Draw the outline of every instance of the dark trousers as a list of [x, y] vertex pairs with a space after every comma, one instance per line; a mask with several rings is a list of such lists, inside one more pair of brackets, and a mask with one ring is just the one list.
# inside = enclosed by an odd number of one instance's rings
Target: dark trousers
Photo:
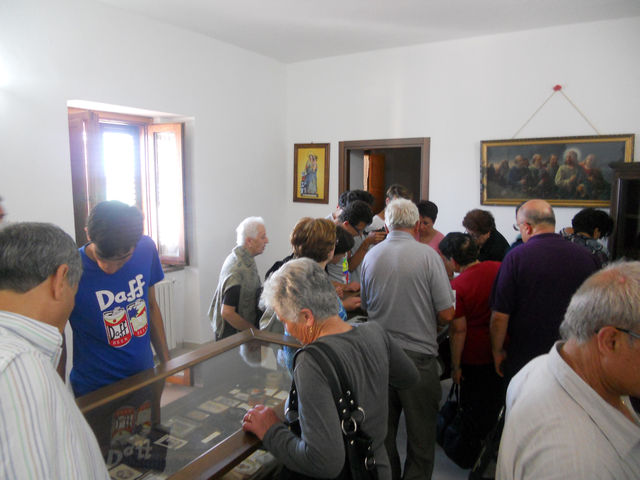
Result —
[[433, 471], [436, 439], [436, 421], [441, 393], [437, 357], [405, 350], [406, 354], [413, 360], [420, 374], [420, 378], [417, 384], [410, 388], [403, 390], [389, 389], [389, 405], [388, 430], [385, 443], [391, 466], [393, 480], [399, 480], [401, 476], [401, 466], [396, 444], [397, 433], [400, 416], [403, 410], [406, 418], [407, 439], [407, 457], [405, 462], [403, 479], [407, 480], [422, 479], [426, 480], [430, 479]]
[[495, 424], [498, 413], [504, 401], [504, 394], [503, 379], [498, 376], [492, 363], [484, 365], [461, 365], [463, 378], [460, 388], [461, 403], [464, 410], [470, 417], [479, 437], [484, 437]]

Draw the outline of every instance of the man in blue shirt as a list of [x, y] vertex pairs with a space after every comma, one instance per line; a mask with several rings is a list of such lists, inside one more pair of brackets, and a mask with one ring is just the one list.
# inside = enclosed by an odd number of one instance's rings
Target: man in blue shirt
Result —
[[70, 316], [70, 322], [73, 332], [73, 365], [70, 378], [75, 395], [80, 396], [154, 366], [151, 343], [162, 363], [170, 359], [160, 310], [156, 301], [154, 285], [165, 278], [153, 239], [143, 235], [143, 216], [137, 208], [117, 201], [107, 201], [97, 205], [90, 214], [87, 224], [88, 243], [80, 249], [84, 270], [75, 299], [75, 307]]

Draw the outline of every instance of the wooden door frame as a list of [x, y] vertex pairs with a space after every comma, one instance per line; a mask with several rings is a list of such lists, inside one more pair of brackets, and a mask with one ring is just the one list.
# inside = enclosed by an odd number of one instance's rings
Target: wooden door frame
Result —
[[422, 137], [418, 138], [390, 139], [363, 140], [351, 141], [339, 141], [339, 194], [349, 189], [349, 179], [350, 175], [349, 154], [350, 150], [367, 150], [416, 147], [420, 148], [420, 199], [427, 200], [429, 197], [429, 171], [430, 149], [430, 137]]

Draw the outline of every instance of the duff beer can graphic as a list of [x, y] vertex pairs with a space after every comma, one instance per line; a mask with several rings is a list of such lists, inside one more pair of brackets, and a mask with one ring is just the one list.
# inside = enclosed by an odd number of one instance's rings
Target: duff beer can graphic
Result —
[[106, 331], [108, 342], [112, 347], [121, 347], [127, 344], [131, 340], [132, 336], [131, 330], [125, 309], [121, 307], [116, 307], [115, 309], [103, 312], [103, 319]]
[[136, 426], [136, 430], [142, 432], [140, 433], [144, 435], [151, 431], [151, 402], [147, 399], [138, 409], [135, 422]]
[[146, 302], [143, 298], [139, 298], [134, 302], [128, 305], [127, 306], [127, 314], [132, 325], [133, 333], [136, 337], [141, 337], [147, 332], [148, 326]]
[[135, 407], [131, 406], [123, 406], [113, 413], [111, 420], [111, 439], [112, 443], [117, 442], [124, 443], [132, 434], [134, 430], [136, 411]]

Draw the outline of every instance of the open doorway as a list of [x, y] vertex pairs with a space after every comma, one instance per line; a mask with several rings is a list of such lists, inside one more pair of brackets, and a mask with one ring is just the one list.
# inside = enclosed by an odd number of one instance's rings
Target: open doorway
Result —
[[364, 189], [373, 194], [376, 200], [373, 210], [377, 212], [384, 208], [385, 192], [389, 185], [398, 183], [403, 185], [413, 192], [413, 200], [428, 199], [429, 177], [429, 160], [430, 138], [409, 138], [407, 139], [398, 139], [347, 141], [339, 141], [339, 193], [352, 189]]

